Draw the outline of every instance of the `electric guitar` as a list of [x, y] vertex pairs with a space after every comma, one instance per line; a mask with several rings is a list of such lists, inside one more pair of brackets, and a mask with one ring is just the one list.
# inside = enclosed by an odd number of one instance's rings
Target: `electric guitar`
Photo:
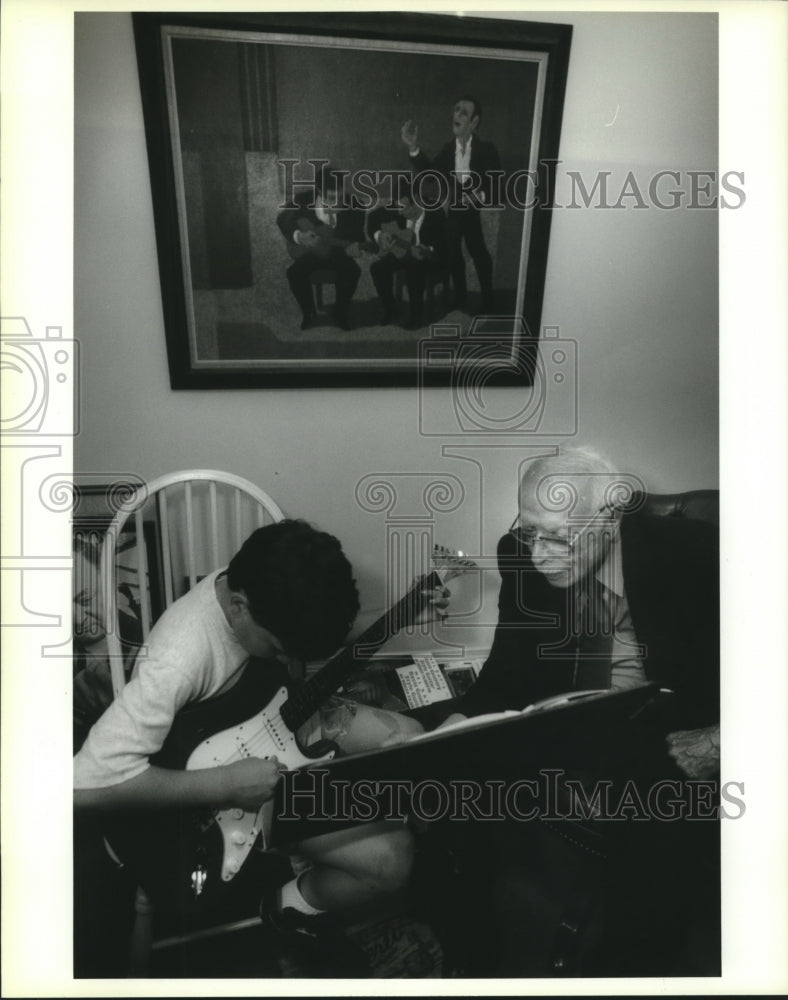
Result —
[[[337, 747], [325, 739], [307, 748], [300, 746], [296, 731], [391, 636], [414, 620], [427, 601], [425, 593], [477, 567], [475, 563], [437, 545], [433, 552], [433, 572], [418, 581], [388, 612], [376, 620], [352, 645], [345, 647], [304, 683], [290, 687], [286, 684], [286, 670], [281, 664], [249, 659], [238, 682], [223, 695], [185, 707], [176, 717], [161, 751], [150, 759], [155, 766], [190, 770], [226, 765], [248, 757], [276, 758], [291, 771], [334, 757]], [[175, 880], [175, 891], [189, 890], [195, 899], [206, 893], [214, 896], [219, 888], [236, 877], [259, 838], [263, 851], [269, 847], [274, 805], [271, 798], [257, 813], [236, 809], [210, 810], [163, 810], [119, 814], [111, 819], [107, 838], [122, 860], [133, 860], [144, 888]], [[250, 707], [265, 706], [250, 715]]]

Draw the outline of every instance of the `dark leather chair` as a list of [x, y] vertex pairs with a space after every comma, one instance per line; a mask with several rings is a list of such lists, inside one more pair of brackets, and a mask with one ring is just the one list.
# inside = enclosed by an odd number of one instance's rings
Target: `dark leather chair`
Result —
[[662, 494], [636, 492], [623, 509], [629, 511], [641, 509], [648, 514], [697, 519], [719, 525], [719, 490], [703, 489], [683, 492]]

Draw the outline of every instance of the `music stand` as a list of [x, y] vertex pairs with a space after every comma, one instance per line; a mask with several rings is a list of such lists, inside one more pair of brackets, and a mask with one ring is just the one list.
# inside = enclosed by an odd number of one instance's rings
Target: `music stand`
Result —
[[436, 730], [398, 745], [340, 757], [283, 776], [274, 801], [273, 844], [278, 847], [363, 822], [402, 818], [412, 794], [432, 794], [439, 805], [448, 794], [470, 796], [469, 789], [534, 779], [552, 772], [581, 772], [615, 779], [653, 766], [655, 756], [662, 757], [660, 728], [654, 724], [671, 693], [652, 684], [626, 691], [572, 692], [518, 712], [480, 717], [457, 729]]

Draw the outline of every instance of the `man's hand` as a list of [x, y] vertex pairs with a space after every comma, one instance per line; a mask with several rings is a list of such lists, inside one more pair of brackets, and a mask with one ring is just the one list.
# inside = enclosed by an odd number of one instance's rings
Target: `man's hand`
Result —
[[711, 777], [720, 771], [720, 737], [719, 724], [699, 729], [677, 731], [667, 735], [666, 740], [669, 755], [676, 763], [681, 770], [691, 778], [701, 779]]
[[313, 248], [318, 245], [320, 239], [318, 234], [310, 230], [297, 230], [294, 234], [294, 241], [300, 246], [308, 248]]
[[418, 260], [424, 260], [430, 258], [433, 253], [432, 248], [424, 245], [419, 244], [413, 247], [411, 252], [414, 258]]
[[378, 243], [381, 254], [390, 253], [398, 243], [392, 234], [384, 229], [380, 231]]
[[404, 144], [411, 150], [415, 149], [418, 144], [418, 125], [411, 120], [407, 120], [403, 125], [401, 129], [401, 137]]
[[345, 254], [360, 263], [371, 262], [377, 259], [378, 255], [370, 251], [369, 246], [358, 241], [354, 241], [345, 248]]
[[272, 797], [285, 767], [274, 757], [266, 760], [252, 757], [239, 761], [221, 768], [222, 788], [222, 799], [221, 806], [227, 808], [239, 808], [249, 812], [256, 812], [264, 802]]

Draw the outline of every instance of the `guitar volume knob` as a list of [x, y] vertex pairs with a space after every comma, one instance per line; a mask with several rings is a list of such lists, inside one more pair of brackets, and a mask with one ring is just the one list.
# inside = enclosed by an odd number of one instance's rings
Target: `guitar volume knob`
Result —
[[237, 845], [242, 845], [246, 842], [246, 838], [243, 832], [237, 829], [232, 835], [232, 842]]

